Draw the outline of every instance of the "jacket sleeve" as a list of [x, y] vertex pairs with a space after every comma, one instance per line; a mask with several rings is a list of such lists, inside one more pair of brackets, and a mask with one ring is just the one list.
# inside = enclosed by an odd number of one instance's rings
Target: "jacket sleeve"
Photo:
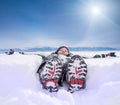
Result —
[[42, 71], [42, 67], [46, 64], [46, 61], [42, 61], [42, 62], [39, 67], [37, 71], [37, 73], [40, 73]]
[[43, 67], [49, 59], [53, 57], [54, 56], [58, 56], [54, 53], [52, 53], [46, 57], [44, 57], [46, 56], [42, 57], [42, 61], [43, 60], [39, 67], [37, 71], [37, 73], [40, 73], [41, 72]]

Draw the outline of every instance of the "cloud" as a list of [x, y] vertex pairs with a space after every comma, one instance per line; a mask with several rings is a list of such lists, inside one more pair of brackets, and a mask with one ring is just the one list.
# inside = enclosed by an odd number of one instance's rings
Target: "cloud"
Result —
[[65, 40], [52, 38], [38, 37], [34, 37], [36, 38], [31, 38], [19, 40], [11, 39], [3, 39], [5, 40], [1, 41], [0, 48], [19, 48], [34, 47], [43, 47], [47, 46], [52, 47], [56, 47], [63, 46], [64, 45], [69, 46], [69, 42]]
[[35, 38], [31, 40], [30, 43], [31, 44], [34, 46], [40, 46], [38, 47], [46, 46], [50, 46], [54, 47], [62, 45], [65, 45], [69, 43], [65, 40], [52, 38]]

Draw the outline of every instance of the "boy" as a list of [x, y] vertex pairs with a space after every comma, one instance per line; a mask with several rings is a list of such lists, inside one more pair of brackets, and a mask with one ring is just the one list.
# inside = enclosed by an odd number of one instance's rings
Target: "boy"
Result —
[[83, 59], [78, 55], [74, 55], [68, 51], [70, 50], [65, 46], [62, 46], [58, 48], [57, 51], [54, 52], [45, 58], [41, 64], [37, 72], [38, 73], [39, 73], [40, 80], [44, 88], [52, 92], [58, 91], [59, 86], [62, 86], [63, 81], [67, 81], [66, 82], [68, 85], [68, 89], [70, 92], [74, 92], [74, 91], [82, 89], [80, 88], [85, 88], [85, 78], [87, 74], [87, 66]]

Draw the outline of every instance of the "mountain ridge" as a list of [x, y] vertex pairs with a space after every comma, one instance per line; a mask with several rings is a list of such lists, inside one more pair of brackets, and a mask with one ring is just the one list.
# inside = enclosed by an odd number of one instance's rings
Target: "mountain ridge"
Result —
[[[70, 51], [107, 51], [120, 50], [119, 48], [107, 47], [68, 47]], [[32, 52], [45, 51], [56, 51], [57, 49], [57, 47], [34, 47], [30, 48], [28, 48], [22, 49], [18, 48], [14, 48], [12, 49], [18, 52], [22, 52], [20, 51], [27, 52]], [[0, 49], [0, 52], [4, 52], [9, 51], [9, 49]]]

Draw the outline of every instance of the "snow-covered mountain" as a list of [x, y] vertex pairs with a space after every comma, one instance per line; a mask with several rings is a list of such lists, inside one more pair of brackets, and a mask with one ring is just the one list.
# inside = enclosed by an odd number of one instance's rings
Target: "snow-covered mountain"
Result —
[[[107, 50], [111, 51], [116, 50], [114, 51], [119, 50], [120, 50], [119, 48], [105, 47], [68, 47], [70, 51], [109, 51]], [[23, 52], [21, 51], [26, 52], [32, 52], [45, 51], [54, 51], [58, 49], [54, 47], [35, 47], [33, 48], [27, 48], [23, 49], [17, 48], [13, 48], [14, 50], [18, 52]], [[9, 51], [9, 49], [0, 49], [0, 52], [5, 52]]]

